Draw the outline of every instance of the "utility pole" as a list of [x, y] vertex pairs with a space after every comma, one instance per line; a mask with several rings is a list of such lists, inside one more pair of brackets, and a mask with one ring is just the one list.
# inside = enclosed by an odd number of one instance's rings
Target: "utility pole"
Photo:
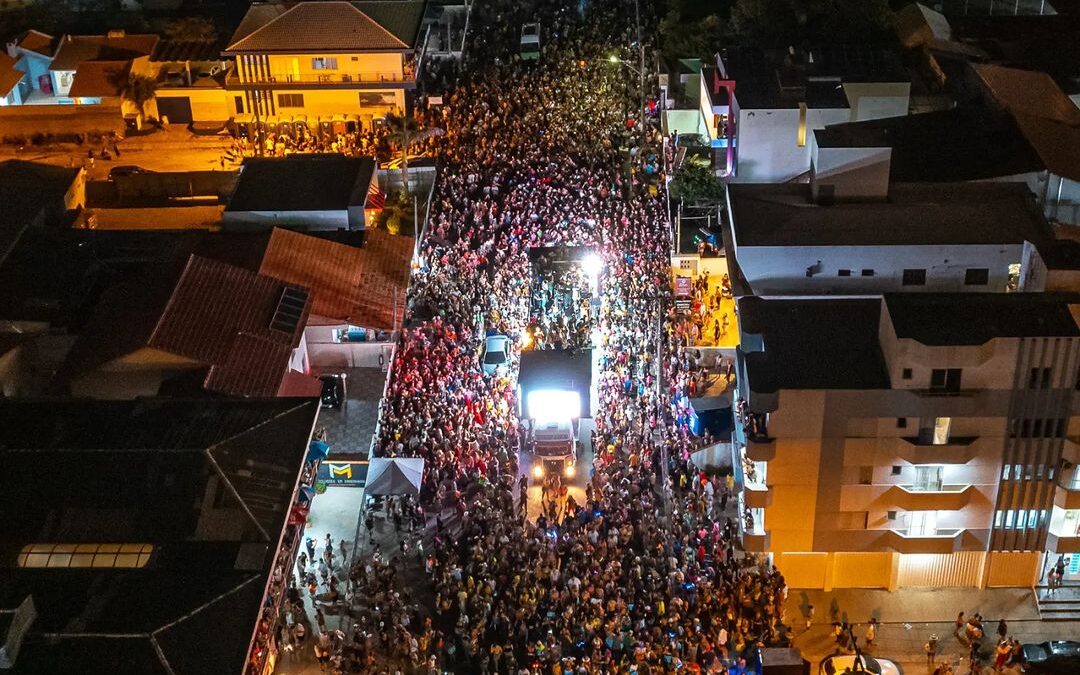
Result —
[[640, 12], [640, 0], [634, 0], [637, 38], [640, 60], [639, 74], [641, 106], [639, 110], [640, 122], [642, 126], [642, 153], [647, 140], [647, 128], [645, 124], [645, 56], [644, 46], [642, 39]]

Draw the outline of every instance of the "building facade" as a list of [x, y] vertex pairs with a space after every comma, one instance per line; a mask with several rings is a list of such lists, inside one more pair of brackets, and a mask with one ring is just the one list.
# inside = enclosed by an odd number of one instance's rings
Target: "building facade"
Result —
[[751, 297], [740, 300], [739, 397], [735, 440], [738, 472], [744, 483], [744, 539], [749, 550], [768, 552], [794, 588], [957, 586], [1033, 586], [1058, 556], [1080, 553], [1080, 483], [1077, 476], [1080, 399], [1074, 395], [1080, 363], [1080, 332], [1074, 318], [1076, 296], [1021, 294], [904, 294], [864, 299], [767, 299]]

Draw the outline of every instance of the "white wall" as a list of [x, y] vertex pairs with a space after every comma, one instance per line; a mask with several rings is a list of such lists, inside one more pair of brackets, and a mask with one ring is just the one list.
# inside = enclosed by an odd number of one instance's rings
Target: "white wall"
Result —
[[818, 148], [815, 135], [808, 140], [812, 147], [812, 190], [815, 199], [831, 192], [834, 199], [885, 199], [888, 193], [892, 149], [888, 147], [862, 147]]
[[[872, 294], [902, 290], [908, 291], [945, 292], [970, 291], [975, 292], [1004, 291], [1008, 276], [1008, 265], [1022, 262], [1023, 245], [959, 245], [955, 246], [837, 246], [737, 247], [736, 256], [743, 273], [756, 295]], [[967, 286], [963, 283], [967, 268], [990, 268], [989, 284], [982, 286]], [[902, 286], [902, 275], [905, 268], [927, 270], [925, 286]], [[823, 270], [811, 277], [806, 277], [806, 269], [820, 261]], [[837, 276], [840, 269], [851, 269], [851, 277]], [[863, 269], [874, 270], [874, 276], [860, 276]]]
[[798, 144], [800, 113], [798, 108], [768, 110], [740, 110], [737, 130], [737, 166], [734, 182], [785, 182], [806, 173], [810, 166], [812, 130], [824, 128], [827, 124], [836, 124], [850, 121], [852, 112], [848, 109], [808, 109], [806, 115], [806, 142], [802, 147]]
[[340, 211], [225, 211], [222, 215], [222, 220], [226, 223], [251, 226], [255, 229], [259, 229], [287, 225], [303, 225], [311, 229], [348, 229], [349, 225], [348, 213], [345, 209]]
[[851, 121], [860, 121], [893, 117], [904, 116], [908, 114], [910, 98], [910, 82], [900, 83], [844, 83], [843, 87], [852, 112]]

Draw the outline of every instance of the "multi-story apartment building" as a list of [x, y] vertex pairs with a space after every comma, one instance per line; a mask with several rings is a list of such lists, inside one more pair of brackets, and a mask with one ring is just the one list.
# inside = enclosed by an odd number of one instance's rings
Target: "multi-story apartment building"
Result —
[[404, 91], [415, 86], [414, 49], [426, 6], [424, 0], [360, 1], [330, 0], [281, 4], [253, 3], [229, 42], [224, 54], [236, 59], [225, 83], [233, 113], [240, 118], [255, 116], [259, 118], [304, 116], [310, 126], [318, 120], [330, 122], [334, 116], [353, 116], [362, 123], [392, 111], [403, 112], [405, 103]]
[[1080, 397], [1077, 392], [1080, 348], [1077, 295], [1006, 293], [910, 294], [871, 298], [739, 299], [741, 344], [738, 350], [737, 471], [744, 483], [744, 539], [747, 549], [770, 553], [793, 588], [949, 586], [1031, 586], [1059, 555], [1080, 553]]

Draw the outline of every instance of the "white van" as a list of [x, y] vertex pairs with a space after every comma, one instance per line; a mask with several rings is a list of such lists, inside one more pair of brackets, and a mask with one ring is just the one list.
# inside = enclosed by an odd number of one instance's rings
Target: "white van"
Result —
[[538, 60], [540, 57], [540, 24], [536, 22], [522, 24], [520, 43], [520, 52], [522, 60]]

